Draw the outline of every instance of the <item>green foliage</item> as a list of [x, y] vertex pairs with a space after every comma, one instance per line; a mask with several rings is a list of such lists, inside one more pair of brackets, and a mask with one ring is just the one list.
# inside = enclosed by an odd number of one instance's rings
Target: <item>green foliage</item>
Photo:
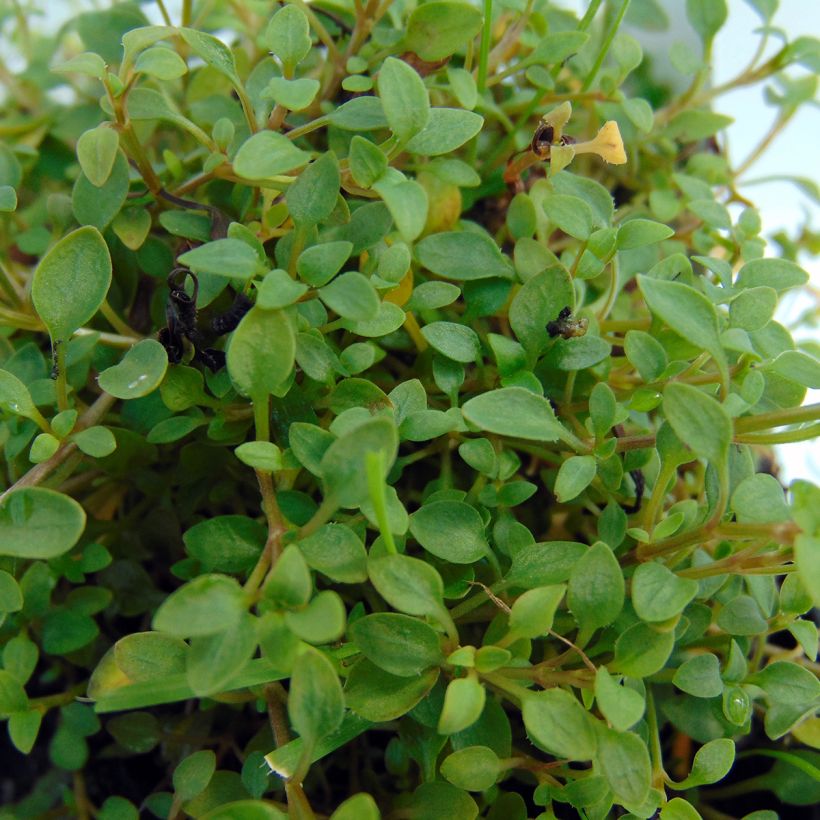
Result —
[[[781, 298], [809, 281], [797, 254], [818, 247], [808, 226], [767, 246], [741, 163], [730, 163], [723, 147], [722, 91], [767, 81], [775, 134], [815, 94], [819, 44], [809, 36], [782, 43], [774, 1], [751, 1], [776, 46], [725, 87], [707, 82], [730, 6], [722, 0], [686, 0], [685, 13], [703, 48], [670, 47], [683, 90], [671, 96], [644, 59], [640, 31], [664, 25], [656, 2], [593, 4], [581, 19], [549, 2], [299, 3], [73, 3], [81, 14], [46, 35], [36, 0], [7, 15], [2, 36], [22, 71], [3, 71], [5, 140], [0, 147], [0, 447], [0, 708], [15, 778], [2, 818], [39, 816], [374, 820], [385, 817], [456, 820], [570, 816], [681, 819], [725, 815], [728, 795], [766, 789], [788, 808], [818, 801], [817, 632], [810, 609], [820, 602], [820, 490], [802, 480], [785, 489], [772, 468], [770, 445], [814, 438], [820, 411], [802, 400], [820, 381], [817, 345], [779, 323]], [[635, 36], [617, 30], [625, 14]]]

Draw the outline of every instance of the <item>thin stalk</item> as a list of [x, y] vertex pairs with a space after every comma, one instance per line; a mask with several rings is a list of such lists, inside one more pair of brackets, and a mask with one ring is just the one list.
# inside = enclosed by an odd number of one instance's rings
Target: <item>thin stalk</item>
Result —
[[734, 440], [737, 443], [764, 445], [794, 443], [812, 439], [820, 435], [820, 423], [815, 423], [807, 427], [773, 433], [765, 433], [741, 435], [736, 436]]
[[[599, 322], [603, 322], [609, 314], [613, 306], [618, 294], [618, 284], [619, 272], [617, 260], [617, 254], [609, 261], [610, 269], [610, 275], [609, 288], [606, 301], [597, 316]], [[579, 254], [579, 261], [581, 254]]]
[[106, 298], [100, 307], [100, 311], [105, 318], [118, 334], [125, 337], [132, 337], [137, 340], [142, 337], [120, 318], [111, 306]]
[[67, 390], [66, 361], [65, 344], [61, 339], [54, 342], [57, 375], [56, 378], [56, 387], [58, 410], [63, 411], [69, 409]]
[[792, 108], [785, 113], [774, 123], [768, 132], [740, 165], [735, 170], [733, 175], [735, 179], [743, 175], [765, 152], [794, 116], [797, 112], [798, 108]]
[[492, 8], [493, 4], [492, 0], [484, 0], [484, 17], [479, 56], [479, 60], [477, 82], [477, 88], [480, 96], [486, 90], [490, 48], [490, 42], [492, 35]]
[[192, 8], [193, 4], [192, 0], [183, 0], [181, 20], [183, 26], [190, 26], [192, 17]]
[[156, 0], [157, 5], [164, 22], [169, 27], [173, 25], [171, 18], [165, 5], [164, 0]]
[[735, 423], [735, 434], [754, 432], [792, 424], [813, 421], [820, 421], [820, 402], [795, 408], [790, 408], [738, 419]]
[[602, 44], [592, 68], [582, 84], [581, 89], [582, 92], [588, 91], [604, 61], [626, 13], [629, 6], [630, 0], [622, 0], [620, 8]]

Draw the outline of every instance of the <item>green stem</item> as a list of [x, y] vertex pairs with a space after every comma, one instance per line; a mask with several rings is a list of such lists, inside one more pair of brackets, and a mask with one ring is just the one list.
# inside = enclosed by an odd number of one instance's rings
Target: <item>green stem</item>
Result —
[[735, 423], [735, 434], [754, 432], [791, 424], [813, 421], [820, 421], [820, 402], [795, 408], [790, 408], [738, 419]]
[[663, 755], [660, 741], [658, 720], [651, 687], [647, 687], [646, 692], [646, 717], [650, 741], [650, 750], [653, 770], [652, 779], [653, 785], [662, 790], [665, 778], [665, 771], [663, 765]]
[[127, 337], [132, 337], [139, 340], [140, 335], [126, 324], [117, 314], [106, 299], [100, 307], [100, 311], [115, 331], [122, 336]]
[[620, 8], [602, 44], [592, 68], [582, 84], [581, 91], [584, 92], [589, 89], [603, 63], [621, 24], [629, 6], [630, 0], [622, 0]]
[[156, 0], [157, 5], [160, 11], [160, 13], [166, 26], [172, 26], [173, 24], [164, 2], [164, 0]]
[[490, 42], [492, 35], [492, 0], [484, 0], [484, 17], [480, 48], [478, 70], [477, 85], [479, 96], [483, 93], [486, 88], [490, 47]]
[[752, 434], [736, 436], [734, 440], [737, 443], [764, 445], [792, 443], [813, 439], [820, 434], [820, 423], [815, 423], [807, 427], [773, 433]]
[[373, 505], [382, 539], [387, 552], [394, 555], [399, 554], [389, 524], [386, 506], [385, 485], [383, 474], [383, 456], [381, 451], [370, 451], [365, 454], [365, 465], [370, 498]]
[[56, 340], [54, 344], [57, 371], [56, 386], [58, 409], [62, 411], [69, 409], [67, 390], [65, 343], [61, 340]]
[[192, 15], [192, 0], [183, 0], [181, 20], [183, 26], [190, 26]]

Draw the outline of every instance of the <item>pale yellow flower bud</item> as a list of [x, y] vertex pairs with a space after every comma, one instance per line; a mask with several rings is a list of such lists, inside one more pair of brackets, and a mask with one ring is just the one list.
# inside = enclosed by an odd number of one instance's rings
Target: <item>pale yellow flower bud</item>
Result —
[[627, 160], [619, 127], [615, 121], [607, 121], [593, 140], [574, 144], [575, 154], [588, 153], [596, 153], [605, 161], [612, 164], [625, 164]]

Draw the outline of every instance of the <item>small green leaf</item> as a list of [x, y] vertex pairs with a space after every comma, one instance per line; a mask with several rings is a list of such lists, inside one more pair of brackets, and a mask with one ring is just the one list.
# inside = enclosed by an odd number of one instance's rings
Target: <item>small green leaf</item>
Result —
[[512, 606], [509, 617], [508, 625], [509, 633], [505, 641], [509, 646], [511, 635], [517, 640], [521, 638], [536, 638], [544, 636], [551, 630], [556, 611], [566, 592], [566, 588], [563, 584], [538, 587], [528, 590], [518, 597]]
[[626, 629], [617, 640], [615, 646], [615, 669], [631, 677], [638, 678], [648, 677], [663, 668], [671, 653], [674, 646], [674, 631], [658, 632], [646, 623], [639, 622]]
[[365, 460], [367, 452], [382, 452], [383, 478], [387, 475], [396, 457], [398, 448], [398, 434], [394, 423], [386, 417], [377, 417], [363, 423], [341, 436], [329, 446], [321, 460], [320, 469], [326, 497], [331, 497], [342, 506], [350, 507], [360, 505], [369, 495], [365, 465]]
[[274, 472], [282, 468], [282, 457], [280, 449], [274, 443], [262, 441], [244, 442], [233, 451], [240, 461], [255, 469], [270, 472]]
[[379, 668], [366, 658], [362, 658], [351, 670], [345, 686], [345, 702], [349, 709], [371, 722], [383, 722], [397, 719], [411, 710], [425, 697], [437, 681], [440, 669], [432, 668], [413, 677], [402, 677], [391, 674]]
[[421, 560], [402, 555], [387, 555], [368, 559], [368, 573], [374, 586], [379, 593], [391, 606], [400, 611], [412, 615], [437, 617], [443, 610], [443, 583], [441, 577], [434, 567]]
[[699, 456], [707, 459], [720, 467], [725, 463], [733, 434], [731, 419], [722, 405], [694, 386], [678, 382], [668, 383], [664, 391], [663, 407], [664, 413], [676, 435]]
[[227, 368], [233, 384], [239, 392], [259, 400], [272, 393], [277, 393], [292, 371], [295, 359], [295, 337], [290, 319], [283, 311], [270, 311], [255, 307], [246, 314], [233, 334], [227, 353]]
[[14, 576], [4, 570], [0, 570], [0, 613], [7, 613], [19, 611], [23, 606], [23, 597], [22, 592]]
[[410, 140], [405, 147], [407, 151], [425, 156], [437, 156], [451, 153], [463, 145], [479, 133], [484, 123], [484, 118], [474, 112], [451, 108], [432, 108], [426, 126]]
[[179, 33], [192, 50], [210, 66], [225, 76], [236, 86], [241, 86], [241, 82], [238, 76], [235, 61], [232, 53], [226, 45], [216, 38], [209, 34], [190, 28], [182, 27], [178, 29]]
[[655, 381], [664, 371], [669, 363], [666, 352], [662, 345], [651, 335], [643, 331], [629, 330], [625, 337], [625, 351], [627, 359], [637, 370], [644, 382], [649, 383]]
[[593, 214], [588, 204], [582, 198], [561, 194], [552, 194], [543, 201], [543, 208], [550, 221], [554, 226], [570, 236], [583, 240], [587, 239], [592, 231], [593, 225]]
[[428, 195], [424, 188], [414, 180], [407, 180], [395, 182], [387, 176], [373, 183], [372, 188], [377, 191], [384, 201], [403, 240], [410, 243], [419, 236], [424, 228], [428, 214]]
[[319, 739], [331, 733], [340, 725], [344, 716], [344, 697], [339, 679], [330, 661], [320, 651], [313, 649], [307, 649], [297, 659], [292, 673], [288, 703], [288, 713], [293, 726], [309, 747]]
[[546, 399], [520, 387], [511, 387], [493, 390], [476, 396], [465, 403], [462, 410], [465, 419], [480, 429], [493, 433], [519, 438], [548, 442], [561, 439], [567, 433], [556, 418], [551, 406]]
[[7, 492], [0, 503], [0, 554], [18, 558], [46, 560], [63, 555], [77, 543], [85, 527], [86, 517], [84, 510], [74, 499], [49, 489], [37, 487], [26, 487]]
[[233, 169], [237, 175], [246, 179], [267, 179], [306, 165], [310, 158], [309, 154], [295, 146], [291, 140], [281, 134], [266, 130], [253, 135], [240, 146], [233, 160]]
[[25, 384], [12, 373], [0, 367], [0, 409], [35, 421], [42, 429], [48, 429], [48, 424], [33, 402], [31, 395]]
[[272, 77], [262, 95], [265, 99], [271, 99], [276, 103], [292, 111], [301, 111], [309, 106], [319, 91], [320, 85], [318, 80], [310, 78], [303, 78], [290, 80], [280, 77]]
[[342, 274], [335, 278], [330, 283], [319, 289], [318, 294], [320, 298], [327, 306], [341, 317], [355, 321], [366, 321], [372, 319], [377, 315], [379, 308], [379, 296], [368, 278], [356, 271], [350, 271]]
[[595, 694], [598, 707], [603, 715], [614, 729], [623, 732], [630, 728], [640, 720], [645, 710], [645, 700], [637, 691], [619, 683], [608, 671], [604, 665], [597, 669], [595, 684]]
[[711, 353], [720, 368], [725, 369], [725, 360], [719, 336], [717, 313], [715, 307], [705, 296], [689, 286], [679, 282], [654, 279], [639, 274], [637, 279], [642, 292], [651, 311], [665, 322], [674, 331], [696, 346]]
[[681, 613], [685, 607], [695, 596], [699, 588], [696, 580], [680, 577], [672, 572], [663, 564], [652, 561], [639, 565], [632, 578], [632, 602], [637, 615], [643, 620], [649, 622], [660, 622], [665, 621]]
[[481, 353], [479, 339], [475, 331], [464, 325], [456, 323], [439, 321], [430, 323], [422, 328], [421, 332], [424, 337], [434, 349], [443, 355], [458, 362], [469, 363], [476, 361]]
[[183, 538], [187, 554], [198, 560], [206, 571], [216, 571], [230, 573], [243, 571], [252, 568], [259, 556], [265, 543], [266, 533], [265, 527], [249, 517], [236, 515], [216, 516], [199, 522], [185, 532]]
[[85, 429], [75, 434], [72, 439], [77, 445], [80, 450], [87, 455], [97, 458], [103, 458], [114, 452], [116, 448], [116, 440], [113, 434], [107, 427], [99, 426], [94, 426]]
[[446, 561], [456, 564], [465, 564], [475, 562], [485, 556], [489, 548], [484, 531], [484, 522], [475, 508], [463, 502], [442, 500], [423, 505], [417, 512], [410, 516], [410, 531], [415, 539], [429, 552]]
[[706, 46], [709, 46], [717, 33], [726, 21], [728, 14], [728, 10], [725, 0], [686, 0], [686, 12], [688, 20]]
[[83, 172], [91, 184], [99, 188], [107, 181], [113, 168], [119, 146], [119, 138], [117, 132], [106, 125], [102, 125], [82, 133], [77, 143], [77, 155]]
[[16, 191], [12, 186], [3, 184], [4, 185], [0, 185], [0, 213], [10, 213], [16, 210], [18, 201]]
[[142, 52], [137, 59], [134, 68], [135, 72], [145, 74], [167, 82], [177, 79], [185, 75], [188, 71], [187, 64], [173, 49], [166, 47], [154, 47]]
[[301, 172], [297, 179], [288, 189], [285, 199], [290, 214], [296, 224], [302, 226], [315, 225], [327, 219], [335, 209], [341, 180], [338, 163], [334, 154], [328, 150]]
[[617, 801], [627, 805], [640, 805], [649, 795], [652, 771], [647, 745], [638, 735], [628, 732], [618, 732], [611, 729], [602, 729], [599, 736], [596, 759]]
[[419, 619], [395, 613], [378, 613], [360, 618], [351, 625], [351, 636], [360, 650], [372, 663], [391, 674], [406, 677], [417, 676], [427, 668], [439, 665], [443, 660], [438, 635], [432, 628]]
[[160, 680], [170, 675], [184, 672], [186, 654], [189, 648], [181, 639], [159, 632], [137, 632], [125, 636], [114, 645], [114, 657], [118, 668], [133, 682]]
[[495, 277], [510, 278], [511, 268], [495, 243], [485, 235], [471, 232], [445, 232], [434, 234], [425, 238], [416, 246], [415, 251], [419, 263], [434, 273], [446, 278], [462, 281]]
[[160, 343], [152, 339], [144, 339], [132, 347], [118, 364], [101, 372], [98, 378], [99, 387], [116, 398], [125, 399], [133, 399], [148, 395], [158, 387], [164, 378], [168, 365], [167, 353]]
[[445, 692], [444, 701], [437, 726], [438, 734], [448, 735], [463, 731], [473, 725], [479, 718], [484, 708], [486, 696], [486, 690], [472, 672], [470, 676], [451, 680]]
[[210, 696], [229, 688], [237, 669], [243, 668], [253, 655], [257, 646], [257, 641], [253, 618], [247, 613], [243, 613], [235, 624], [215, 634], [195, 636], [191, 638], [189, 650], [186, 657], [186, 680], [195, 696], [202, 697]]
[[92, 318], [104, 301], [112, 279], [112, 265], [108, 248], [102, 236], [95, 227], [86, 226], [72, 232], [58, 241], [42, 259], [33, 276], [31, 294], [35, 309], [48, 330], [54, 342], [67, 341], [73, 332]]
[[14, 712], [9, 717], [8, 728], [9, 738], [13, 744], [22, 754], [26, 755], [30, 753], [38, 736], [43, 714], [39, 709], [30, 709], [32, 710]]
[[356, 134], [351, 141], [348, 159], [351, 173], [357, 184], [364, 188], [369, 188], [384, 175], [387, 170], [388, 164], [387, 156], [376, 144]]
[[15, 678], [6, 670], [0, 670], [0, 715], [6, 717], [14, 713], [24, 711], [28, 709], [28, 699], [20, 682]]
[[597, 747], [596, 720], [586, 711], [572, 694], [561, 689], [554, 688], [525, 697], [522, 706], [522, 715], [527, 734], [536, 745], [557, 757], [580, 761], [591, 760], [595, 755]]
[[306, 538], [299, 541], [298, 545], [304, 555], [309, 566], [339, 583], [360, 583], [367, 579], [367, 554], [361, 539], [348, 527], [342, 524], [332, 523], [324, 526]]
[[548, 267], [528, 280], [515, 295], [509, 308], [509, 318], [510, 324], [518, 339], [531, 356], [538, 356], [547, 345], [549, 338], [546, 327], [549, 322], [555, 320], [565, 307], [574, 308], [575, 296], [571, 277], [563, 265], [555, 264]]
[[679, 689], [695, 697], [706, 698], [716, 697], [722, 694], [724, 686], [720, 674], [720, 665], [717, 657], [710, 653], [696, 655], [683, 662], [674, 674], [673, 683]]
[[313, 600], [304, 608], [285, 613], [285, 622], [292, 633], [304, 641], [317, 645], [331, 643], [340, 639], [344, 633], [347, 615], [344, 604], [339, 594], [331, 589], [324, 589], [314, 596]]
[[570, 575], [568, 590], [568, 603], [571, 611], [584, 632], [588, 634], [598, 628], [612, 623], [622, 609], [625, 596], [625, 584], [622, 571], [611, 549], [602, 542], [596, 542], [580, 559], [574, 566]]
[[206, 574], [197, 578], [173, 592], [159, 607], [153, 617], [153, 628], [182, 638], [217, 634], [225, 631], [236, 625], [247, 609], [241, 588], [235, 579], [216, 574]]
[[407, 30], [404, 41], [404, 49], [415, 52], [422, 60], [434, 62], [450, 56], [470, 40], [480, 31], [482, 23], [482, 15], [477, 9], [460, 2], [448, 2], [444, 0], [437, 0], [415, 7], [407, 22]]
[[310, 51], [311, 43], [309, 22], [303, 10], [295, 6], [287, 5], [277, 11], [270, 20], [262, 38], [264, 45], [279, 58], [288, 73], [292, 72], [296, 65], [304, 59]]
[[350, 256], [353, 250], [352, 242], [341, 240], [339, 241], [327, 242], [312, 246], [301, 253], [297, 261], [297, 271], [301, 279], [315, 287], [320, 287], [326, 284], [336, 275]]
[[[360, 792], [346, 800], [334, 811], [329, 820], [380, 820], [381, 814], [375, 801], [372, 796], [364, 792]], [[282, 820], [286, 820], [283, 814]]]
[[619, 250], [624, 250], [636, 248], [660, 242], [674, 235], [674, 230], [666, 225], [646, 219], [637, 218], [626, 222], [618, 229], [617, 244]]
[[188, 801], [200, 794], [206, 788], [212, 777], [216, 768], [216, 758], [213, 751], [203, 749], [192, 754], [182, 760], [175, 769], [173, 775], [173, 784], [176, 795], [179, 800]]
[[768, 626], [766, 619], [762, 615], [759, 606], [750, 595], [739, 595], [724, 605], [717, 617], [717, 625], [726, 632], [733, 635], [755, 635], [765, 632]]
[[440, 769], [443, 776], [455, 786], [470, 791], [485, 791], [494, 785], [501, 771], [501, 765], [498, 757], [493, 750], [485, 746], [471, 746], [457, 750], [448, 756], [442, 763]]
[[195, 272], [245, 280], [250, 279], [258, 270], [260, 264], [256, 251], [244, 241], [234, 238], [222, 238], [202, 245], [180, 255], [176, 261], [189, 267]]
[[726, 738], [719, 738], [710, 741], [703, 745], [695, 754], [690, 774], [683, 782], [670, 784], [675, 790], [684, 790], [717, 782], [723, 779], [731, 769], [735, 758], [735, 746], [733, 740]]
[[409, 64], [394, 57], [388, 57], [383, 63], [378, 76], [378, 88], [384, 111], [391, 130], [401, 143], [405, 143], [425, 128], [430, 116], [430, 109], [428, 92], [420, 76]]
[[78, 177], [72, 192], [72, 207], [74, 215], [81, 225], [95, 227], [102, 232], [118, 214], [126, 200], [129, 186], [128, 164], [122, 152], [117, 150], [114, 157], [113, 166], [106, 180], [100, 187], [96, 186], [83, 174]]
[[554, 492], [559, 502], [564, 503], [577, 497], [592, 481], [596, 473], [596, 462], [594, 456], [572, 456], [562, 462], [555, 481]]
[[738, 274], [736, 282], [737, 287], [744, 289], [763, 286], [772, 288], [779, 292], [804, 285], [809, 281], [808, 273], [793, 262], [787, 259], [767, 258], [753, 259], [742, 266]]

